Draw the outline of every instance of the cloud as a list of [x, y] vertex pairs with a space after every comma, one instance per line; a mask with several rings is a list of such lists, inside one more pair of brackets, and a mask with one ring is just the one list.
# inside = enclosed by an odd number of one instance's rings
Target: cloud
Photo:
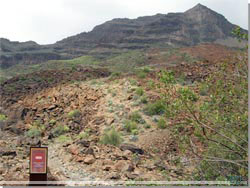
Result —
[[203, 4], [223, 15], [231, 22], [239, 25], [244, 28], [247, 28], [248, 9], [246, 0], [238, 0], [237, 3], [233, 0], [177, 0], [173, 1], [159, 0], [91, 0], [7, 0], [0, 0], [0, 21], [1, 25], [0, 30], [0, 37], [4, 37], [13, 40], [24, 41], [33, 40], [41, 44], [53, 43], [66, 37], [86, 31], [92, 30], [94, 26], [98, 25], [114, 18], [136, 18], [140, 16], [153, 15], [160, 13], [166, 14], [170, 12], [183, 12], [199, 3]]

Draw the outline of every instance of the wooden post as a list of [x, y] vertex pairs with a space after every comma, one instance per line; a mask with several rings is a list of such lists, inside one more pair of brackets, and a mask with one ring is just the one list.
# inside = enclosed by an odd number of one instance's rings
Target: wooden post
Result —
[[30, 169], [29, 175], [30, 173], [30, 180], [29, 178], [30, 184], [28, 185], [33, 186], [46, 186], [47, 184], [48, 183], [40, 184], [32, 184], [32, 181], [38, 181], [45, 182], [47, 181], [48, 163], [48, 148], [46, 147], [30, 147]]

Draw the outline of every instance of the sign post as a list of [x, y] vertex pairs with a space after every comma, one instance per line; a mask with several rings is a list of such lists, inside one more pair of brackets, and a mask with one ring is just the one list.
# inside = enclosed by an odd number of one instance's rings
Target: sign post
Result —
[[43, 185], [43, 186], [47, 184], [32, 184], [32, 181], [39, 181], [43, 182], [44, 180], [46, 183], [47, 179], [47, 173], [48, 169], [47, 165], [48, 159], [48, 148], [46, 147], [31, 147], [30, 150], [30, 185], [39, 185], [39, 186]]

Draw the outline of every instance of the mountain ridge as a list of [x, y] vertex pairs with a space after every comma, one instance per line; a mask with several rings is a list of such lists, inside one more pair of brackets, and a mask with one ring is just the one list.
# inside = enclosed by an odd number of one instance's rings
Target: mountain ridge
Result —
[[[90, 32], [84, 32], [68, 37], [49, 45], [39, 45], [32, 41], [20, 43], [16, 42], [12, 42], [7, 39], [1, 39], [0, 42], [1, 49], [0, 66], [3, 68], [11, 66], [16, 62], [35, 63], [53, 59], [69, 59], [80, 56], [90, 54], [102, 58], [108, 54], [112, 54], [113, 49], [121, 50], [142, 49], [149, 48], [153, 46], [171, 47], [188, 46], [192, 46], [201, 43], [219, 43], [233, 47], [239, 47], [231, 32], [237, 25], [232, 24], [222, 15], [201, 4], [198, 4], [185, 12], [179, 13], [158, 14], [151, 16], [144, 16], [133, 19], [123, 18], [116, 18], [96, 26]], [[247, 32], [247, 30], [242, 29], [243, 32]], [[29, 56], [27, 60], [25, 59]]]

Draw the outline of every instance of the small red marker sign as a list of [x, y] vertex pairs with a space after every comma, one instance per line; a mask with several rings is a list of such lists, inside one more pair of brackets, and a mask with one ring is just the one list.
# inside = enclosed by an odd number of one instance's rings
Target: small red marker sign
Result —
[[46, 174], [47, 172], [47, 159], [48, 151], [46, 147], [31, 147], [30, 150], [30, 174]]

